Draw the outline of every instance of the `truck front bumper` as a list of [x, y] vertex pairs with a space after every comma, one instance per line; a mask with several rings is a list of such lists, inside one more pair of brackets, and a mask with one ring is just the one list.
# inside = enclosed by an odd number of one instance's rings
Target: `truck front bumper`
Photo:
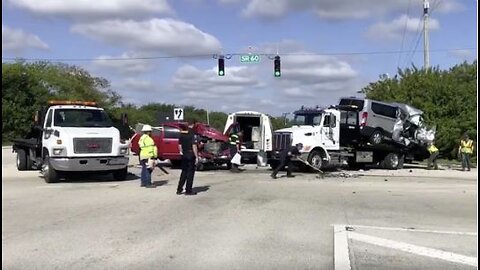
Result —
[[128, 166], [129, 158], [121, 156], [122, 157], [90, 157], [60, 158], [50, 157], [50, 164], [55, 170], [64, 171], [106, 171], [122, 169]]

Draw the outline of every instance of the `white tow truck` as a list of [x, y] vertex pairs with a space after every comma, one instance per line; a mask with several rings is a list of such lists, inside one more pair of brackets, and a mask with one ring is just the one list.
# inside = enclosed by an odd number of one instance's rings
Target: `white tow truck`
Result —
[[346, 165], [352, 168], [359, 168], [369, 164], [377, 164], [386, 169], [397, 169], [402, 168], [405, 161], [422, 160], [429, 156], [425, 146], [414, 144], [407, 146], [398, 143], [392, 140], [373, 145], [363, 140], [360, 131], [362, 127], [359, 117], [358, 109], [354, 106], [345, 106], [337, 105], [324, 108], [317, 107], [313, 108], [302, 108], [294, 113], [294, 123], [293, 127], [276, 130], [273, 135], [273, 150], [269, 159], [269, 164], [273, 167], [278, 166], [278, 152], [297, 143], [302, 143], [301, 158], [317, 169]]
[[111, 121], [104, 109], [97, 107], [96, 102], [74, 101], [49, 101], [48, 105], [36, 113], [34, 123], [30, 132], [24, 139], [13, 139], [13, 151], [17, 153], [16, 163], [18, 171], [41, 169], [44, 178], [47, 183], [58, 182], [66, 172], [87, 172], [112, 173], [115, 180], [124, 180], [127, 175], [129, 147], [129, 143], [121, 139], [119, 130], [113, 126]]

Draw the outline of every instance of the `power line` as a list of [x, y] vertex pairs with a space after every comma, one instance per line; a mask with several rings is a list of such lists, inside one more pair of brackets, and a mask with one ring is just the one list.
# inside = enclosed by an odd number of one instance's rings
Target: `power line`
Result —
[[[404, 27], [402, 37], [402, 41], [400, 51], [404, 50], [403, 49], [405, 37], [407, 26], [409, 20], [410, 8], [411, 4], [411, 0], [409, 0], [407, 10], [407, 16], [406, 18]], [[400, 53], [399, 52], [399, 57], [397, 63], [397, 67], [399, 67], [402, 54]]]
[[[95, 58], [24, 58], [6, 57], [2, 57], [2, 61], [38, 61], [61, 62], [70, 62], [93, 61], [121, 61], [144, 60], [172, 59], [181, 58], [212, 58], [216, 59], [217, 54], [193, 54], [191, 55], [181, 55], [161, 56], [139, 57], [111, 58], [101, 58], [103, 59]], [[414, 50], [381, 51], [353, 52], [342, 52], [320, 53], [316, 52], [306, 53], [285, 53], [281, 54], [282, 57], [295, 56], [338, 56], [361, 55], [378, 55], [389, 54], [410, 53], [415, 54], [418, 43]], [[431, 52], [444, 52], [449, 51], [472, 50], [476, 50], [476, 47], [467, 47], [465, 48], [447, 48], [431, 50]], [[247, 53], [227, 53], [226, 56], [230, 57], [244, 55]], [[275, 55], [270, 53], [256, 53], [256, 55], [269, 57]]]

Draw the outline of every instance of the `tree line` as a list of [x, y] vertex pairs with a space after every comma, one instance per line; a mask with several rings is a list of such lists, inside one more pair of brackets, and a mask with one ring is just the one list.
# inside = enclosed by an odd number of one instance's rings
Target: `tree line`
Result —
[[[153, 103], [140, 106], [124, 103], [120, 95], [114, 91], [107, 79], [93, 76], [87, 71], [77, 66], [44, 62], [32, 63], [21, 61], [11, 63], [2, 63], [2, 143], [8, 143], [12, 138], [21, 137], [29, 131], [34, 113], [50, 99], [67, 100], [94, 100], [107, 111], [117, 127], [121, 127], [121, 115], [126, 112], [130, 124], [141, 123], [155, 125], [159, 124], [156, 116], [160, 113], [173, 113], [175, 104]], [[476, 122], [477, 108], [476, 103], [477, 61], [470, 63], [464, 62], [446, 70], [432, 68], [426, 71], [415, 67], [398, 70], [398, 74], [392, 78], [383, 78], [364, 87], [359, 93], [364, 93], [368, 98], [384, 101], [392, 101], [410, 104], [424, 111], [424, 117], [428, 125], [437, 127], [437, 137], [436, 144], [445, 157], [454, 158], [461, 134], [466, 131], [472, 138], [476, 138], [477, 120]], [[207, 111], [193, 106], [184, 106], [185, 121], [207, 122]], [[222, 132], [228, 115], [223, 112], [209, 112], [209, 124]], [[282, 117], [271, 117], [274, 131], [291, 124]]]

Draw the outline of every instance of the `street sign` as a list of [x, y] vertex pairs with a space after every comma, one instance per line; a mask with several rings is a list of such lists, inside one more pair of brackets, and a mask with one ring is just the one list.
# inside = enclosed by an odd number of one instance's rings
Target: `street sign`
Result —
[[241, 55], [240, 57], [240, 61], [243, 63], [255, 63], [260, 62], [260, 56], [256, 54], [250, 54], [248, 55]]
[[184, 115], [183, 108], [174, 108], [174, 120], [184, 120]]

